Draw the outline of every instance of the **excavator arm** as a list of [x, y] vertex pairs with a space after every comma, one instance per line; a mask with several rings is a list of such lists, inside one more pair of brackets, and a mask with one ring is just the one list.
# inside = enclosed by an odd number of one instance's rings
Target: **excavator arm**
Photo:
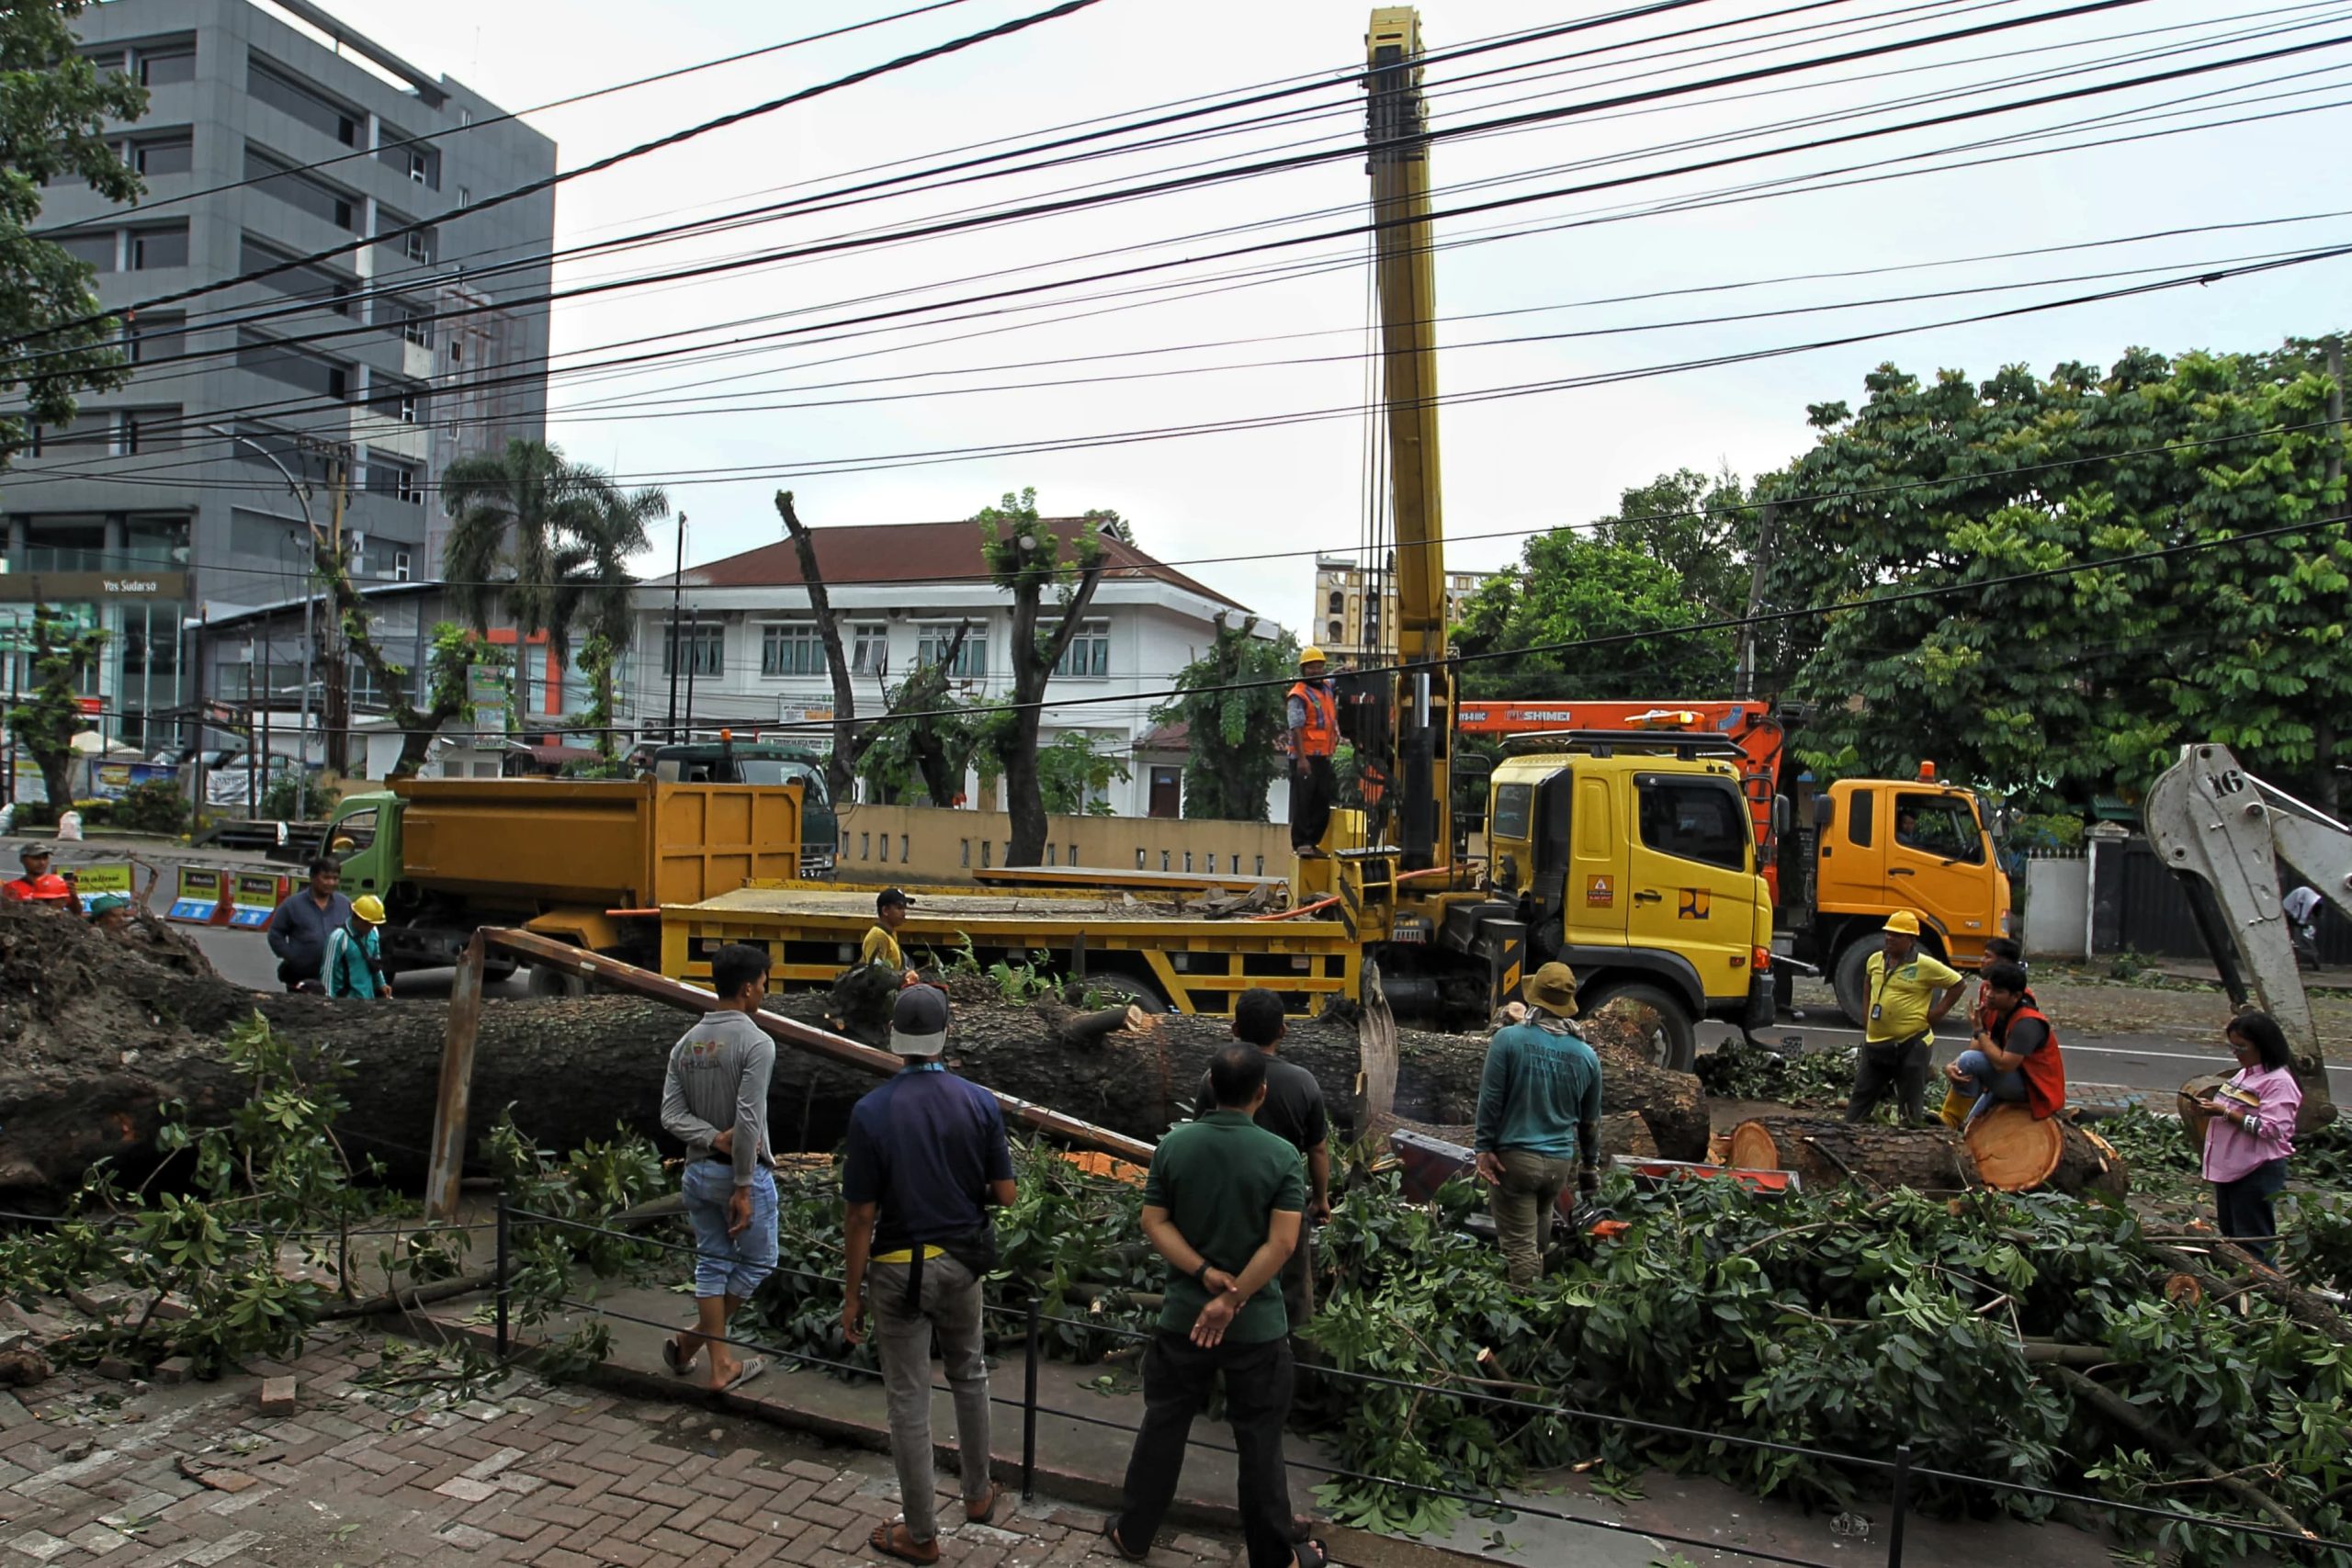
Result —
[[2151, 788], [2143, 815], [2158, 856], [2182, 881], [2202, 936], [2235, 1005], [2256, 1004], [2278, 1021], [2296, 1055], [2296, 1075], [2304, 1093], [2302, 1122], [2306, 1130], [2332, 1122], [2335, 1113], [2319, 1041], [2282, 907], [2276, 865], [2283, 860], [2335, 907], [2352, 918], [2352, 829], [2241, 769], [2227, 747], [2191, 744]]

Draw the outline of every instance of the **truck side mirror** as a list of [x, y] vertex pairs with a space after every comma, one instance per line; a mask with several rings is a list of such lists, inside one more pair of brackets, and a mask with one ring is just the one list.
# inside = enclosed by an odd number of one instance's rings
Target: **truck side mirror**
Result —
[[1792, 802], [1788, 795], [1777, 795], [1773, 800], [1771, 817], [1772, 830], [1776, 839], [1785, 837], [1790, 829], [1792, 814]]
[[1831, 823], [1833, 812], [1833, 803], [1830, 797], [1824, 795], [1816, 795], [1812, 802], [1814, 825], [1818, 829], [1826, 829]]

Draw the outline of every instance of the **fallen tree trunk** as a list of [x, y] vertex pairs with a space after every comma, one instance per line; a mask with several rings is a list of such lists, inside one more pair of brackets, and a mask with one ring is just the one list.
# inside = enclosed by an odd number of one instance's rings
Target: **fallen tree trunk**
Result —
[[2157, 1425], [2143, 1409], [2070, 1366], [2048, 1362], [2041, 1367], [2041, 1375], [2068, 1392], [2116, 1430], [2190, 1467], [2211, 1484], [2247, 1506], [2275, 1527], [2312, 1540], [2318, 1539], [2303, 1522], [2268, 1495], [2220, 1467], [2186, 1439]]
[[[86, 926], [43, 910], [0, 909], [0, 1193], [26, 1202], [72, 1190], [93, 1161], [108, 1157], [134, 1169], [149, 1158], [166, 1102], [182, 1101], [196, 1122], [220, 1122], [247, 1096], [220, 1040], [256, 1011], [285, 1037], [354, 1066], [341, 1091], [353, 1108], [338, 1123], [355, 1156], [376, 1155], [401, 1180], [421, 1177], [433, 1125], [447, 1005], [437, 1001], [343, 1002], [248, 991], [182, 962], [158, 963]], [[486, 1002], [477, 1041], [469, 1150], [511, 1104], [517, 1125], [545, 1146], [565, 1151], [623, 1128], [655, 1131], [668, 1050], [694, 1020], [675, 1009], [631, 997], [593, 996]], [[1001, 1002], [984, 982], [958, 984], [949, 1055], [959, 1071], [989, 1087], [1143, 1139], [1155, 1139], [1190, 1108], [1211, 1055], [1232, 1039], [1227, 1020], [1150, 1014], [1145, 1026], [1096, 1033], [1102, 1015]], [[1603, 1060], [1606, 1108], [1637, 1114], [1667, 1157], [1704, 1157], [1707, 1109], [1694, 1077], [1651, 1067], [1617, 1036], [1632, 1032], [1604, 1015], [1590, 1025]], [[779, 1052], [770, 1096], [771, 1131], [779, 1148], [833, 1147], [873, 1077], [787, 1049]], [[1485, 1039], [1407, 1032], [1399, 1040], [1397, 1113], [1439, 1123], [1473, 1121]], [[1352, 1015], [1294, 1020], [1282, 1050], [1316, 1077], [1343, 1133], [1363, 1126], [1358, 1099], [1361, 1055]], [[813, 992], [771, 998], [771, 1010], [818, 1022], [829, 998]]]
[[2075, 1195], [2097, 1190], [2121, 1199], [2129, 1190], [2125, 1163], [2115, 1149], [2095, 1134], [2058, 1116], [2037, 1119], [2022, 1105], [2002, 1104], [1977, 1119], [1966, 1131], [1966, 1145], [1983, 1183], [1998, 1190], [2017, 1192], [2048, 1189]]
[[1854, 1181], [1879, 1187], [1906, 1187], [1922, 1191], [1960, 1191], [1974, 1184], [1973, 1166], [1959, 1136], [1944, 1127], [1902, 1128], [1802, 1116], [1771, 1116], [1742, 1122], [1730, 1134], [1730, 1165], [1742, 1168], [1794, 1171], [1810, 1186]]

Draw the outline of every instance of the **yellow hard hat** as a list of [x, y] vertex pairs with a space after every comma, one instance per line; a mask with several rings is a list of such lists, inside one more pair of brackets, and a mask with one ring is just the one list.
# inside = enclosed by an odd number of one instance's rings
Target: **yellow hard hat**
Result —
[[351, 910], [356, 918], [373, 926], [379, 926], [386, 921], [386, 912], [380, 898], [374, 894], [366, 894], [354, 900]]
[[1319, 647], [1310, 645], [1302, 649], [1299, 658], [1299, 661], [1302, 667], [1307, 664], [1326, 662], [1326, 656]]
[[1894, 910], [1883, 929], [1888, 932], [1917, 937], [1921, 934], [1921, 926], [1917, 913], [1907, 908]]

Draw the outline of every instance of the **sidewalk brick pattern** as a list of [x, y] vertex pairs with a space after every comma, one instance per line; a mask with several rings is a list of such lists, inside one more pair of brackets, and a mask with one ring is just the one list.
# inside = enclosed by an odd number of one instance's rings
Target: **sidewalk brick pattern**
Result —
[[[696, 1408], [654, 1407], [572, 1388], [396, 1416], [372, 1404], [350, 1381], [369, 1346], [356, 1337], [316, 1350], [295, 1366], [303, 1392], [300, 1410], [287, 1418], [255, 1414], [249, 1378], [129, 1400], [91, 1425], [33, 1419], [0, 1431], [0, 1568], [196, 1564], [199, 1568], [408, 1568], [414, 1564], [508, 1563], [556, 1568], [754, 1568], [770, 1563], [824, 1568], [877, 1562], [867, 1534], [899, 1514], [881, 1456], [822, 1450], [824, 1460], [775, 1458], [772, 1450], [807, 1446], [758, 1434], [742, 1422]], [[1007, 1495], [994, 1527], [967, 1526], [943, 1477], [943, 1562], [963, 1568], [1056, 1568], [1118, 1561], [1101, 1549], [1098, 1517], [1040, 1504], [1023, 1513]], [[1153, 1554], [1156, 1568], [1232, 1562], [1231, 1545], [1185, 1535]], [[27, 1393], [37, 1413], [68, 1379]]]

